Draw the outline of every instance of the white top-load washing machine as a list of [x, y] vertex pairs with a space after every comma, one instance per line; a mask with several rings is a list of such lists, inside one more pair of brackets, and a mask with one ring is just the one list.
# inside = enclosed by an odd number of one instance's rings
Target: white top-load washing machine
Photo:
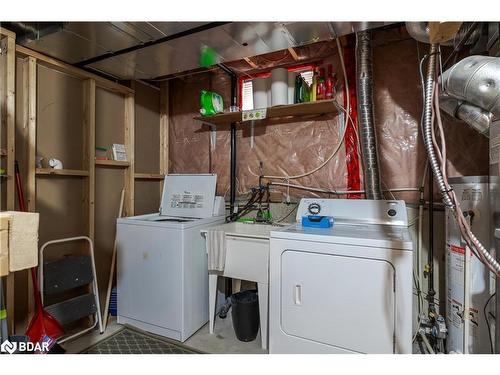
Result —
[[144, 330], [183, 342], [208, 321], [208, 282], [207, 257], [203, 238], [199, 234], [201, 229], [225, 222], [225, 206], [223, 197], [215, 197], [217, 176], [213, 174], [191, 174], [189, 175], [169, 175], [165, 177], [161, 204], [159, 213], [117, 219], [117, 275], [118, 323], [131, 325]]
[[[297, 223], [283, 230], [271, 232], [270, 245], [270, 283], [269, 348], [272, 353], [412, 353], [412, 241], [409, 233], [406, 207], [404, 201], [386, 201], [334, 199], [301, 199], [297, 214]], [[302, 219], [310, 215], [333, 217], [333, 226], [325, 228], [303, 226]], [[311, 224], [305, 219], [305, 225]]]

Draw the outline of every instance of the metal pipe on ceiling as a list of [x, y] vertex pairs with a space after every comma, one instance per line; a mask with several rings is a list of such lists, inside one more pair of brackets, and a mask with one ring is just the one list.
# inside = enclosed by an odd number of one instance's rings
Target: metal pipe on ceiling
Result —
[[221, 26], [222, 26], [227, 24], [231, 22], [213, 22], [206, 24], [187, 30], [171, 35], [166, 36], [158, 39], [143, 43], [116, 51], [93, 57], [75, 64], [76, 66], [81, 67], [91, 64], [113, 57], [119, 56], [127, 53], [132, 52], [163, 43], [169, 41], [190, 35], [204, 31]]

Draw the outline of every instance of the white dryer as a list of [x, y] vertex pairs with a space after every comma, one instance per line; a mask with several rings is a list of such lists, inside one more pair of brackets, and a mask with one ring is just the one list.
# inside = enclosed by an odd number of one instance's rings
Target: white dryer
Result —
[[117, 275], [118, 323], [131, 325], [144, 330], [183, 342], [208, 321], [208, 282], [207, 259], [204, 242], [199, 230], [225, 222], [224, 198], [215, 196], [217, 175], [212, 174], [198, 175], [169, 175], [165, 176], [160, 212], [146, 215], [117, 219]]
[[[281, 231], [272, 231], [270, 241], [270, 270], [269, 347], [270, 353], [412, 353], [412, 241], [409, 233], [406, 207], [404, 201], [386, 201], [331, 199], [301, 199], [297, 214], [297, 223]], [[302, 218], [313, 214], [333, 217], [335, 223], [329, 228], [303, 227]]]

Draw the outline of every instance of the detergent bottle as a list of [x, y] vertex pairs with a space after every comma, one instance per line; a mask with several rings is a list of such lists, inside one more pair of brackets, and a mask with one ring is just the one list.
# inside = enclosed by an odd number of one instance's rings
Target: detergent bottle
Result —
[[200, 96], [200, 114], [203, 116], [210, 116], [219, 113], [223, 113], [223, 101], [222, 96], [214, 92], [206, 91], [201, 89]]

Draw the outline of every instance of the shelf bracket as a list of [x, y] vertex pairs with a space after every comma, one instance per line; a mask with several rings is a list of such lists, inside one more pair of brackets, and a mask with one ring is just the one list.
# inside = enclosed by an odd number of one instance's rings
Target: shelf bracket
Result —
[[217, 132], [217, 128], [215, 125], [208, 123], [202, 123], [206, 125], [210, 128], [210, 147], [211, 151], [215, 151], [216, 149]]
[[255, 125], [254, 121], [251, 121], [250, 127], [251, 125], [250, 132], [250, 148], [253, 149], [254, 149], [254, 131]]

